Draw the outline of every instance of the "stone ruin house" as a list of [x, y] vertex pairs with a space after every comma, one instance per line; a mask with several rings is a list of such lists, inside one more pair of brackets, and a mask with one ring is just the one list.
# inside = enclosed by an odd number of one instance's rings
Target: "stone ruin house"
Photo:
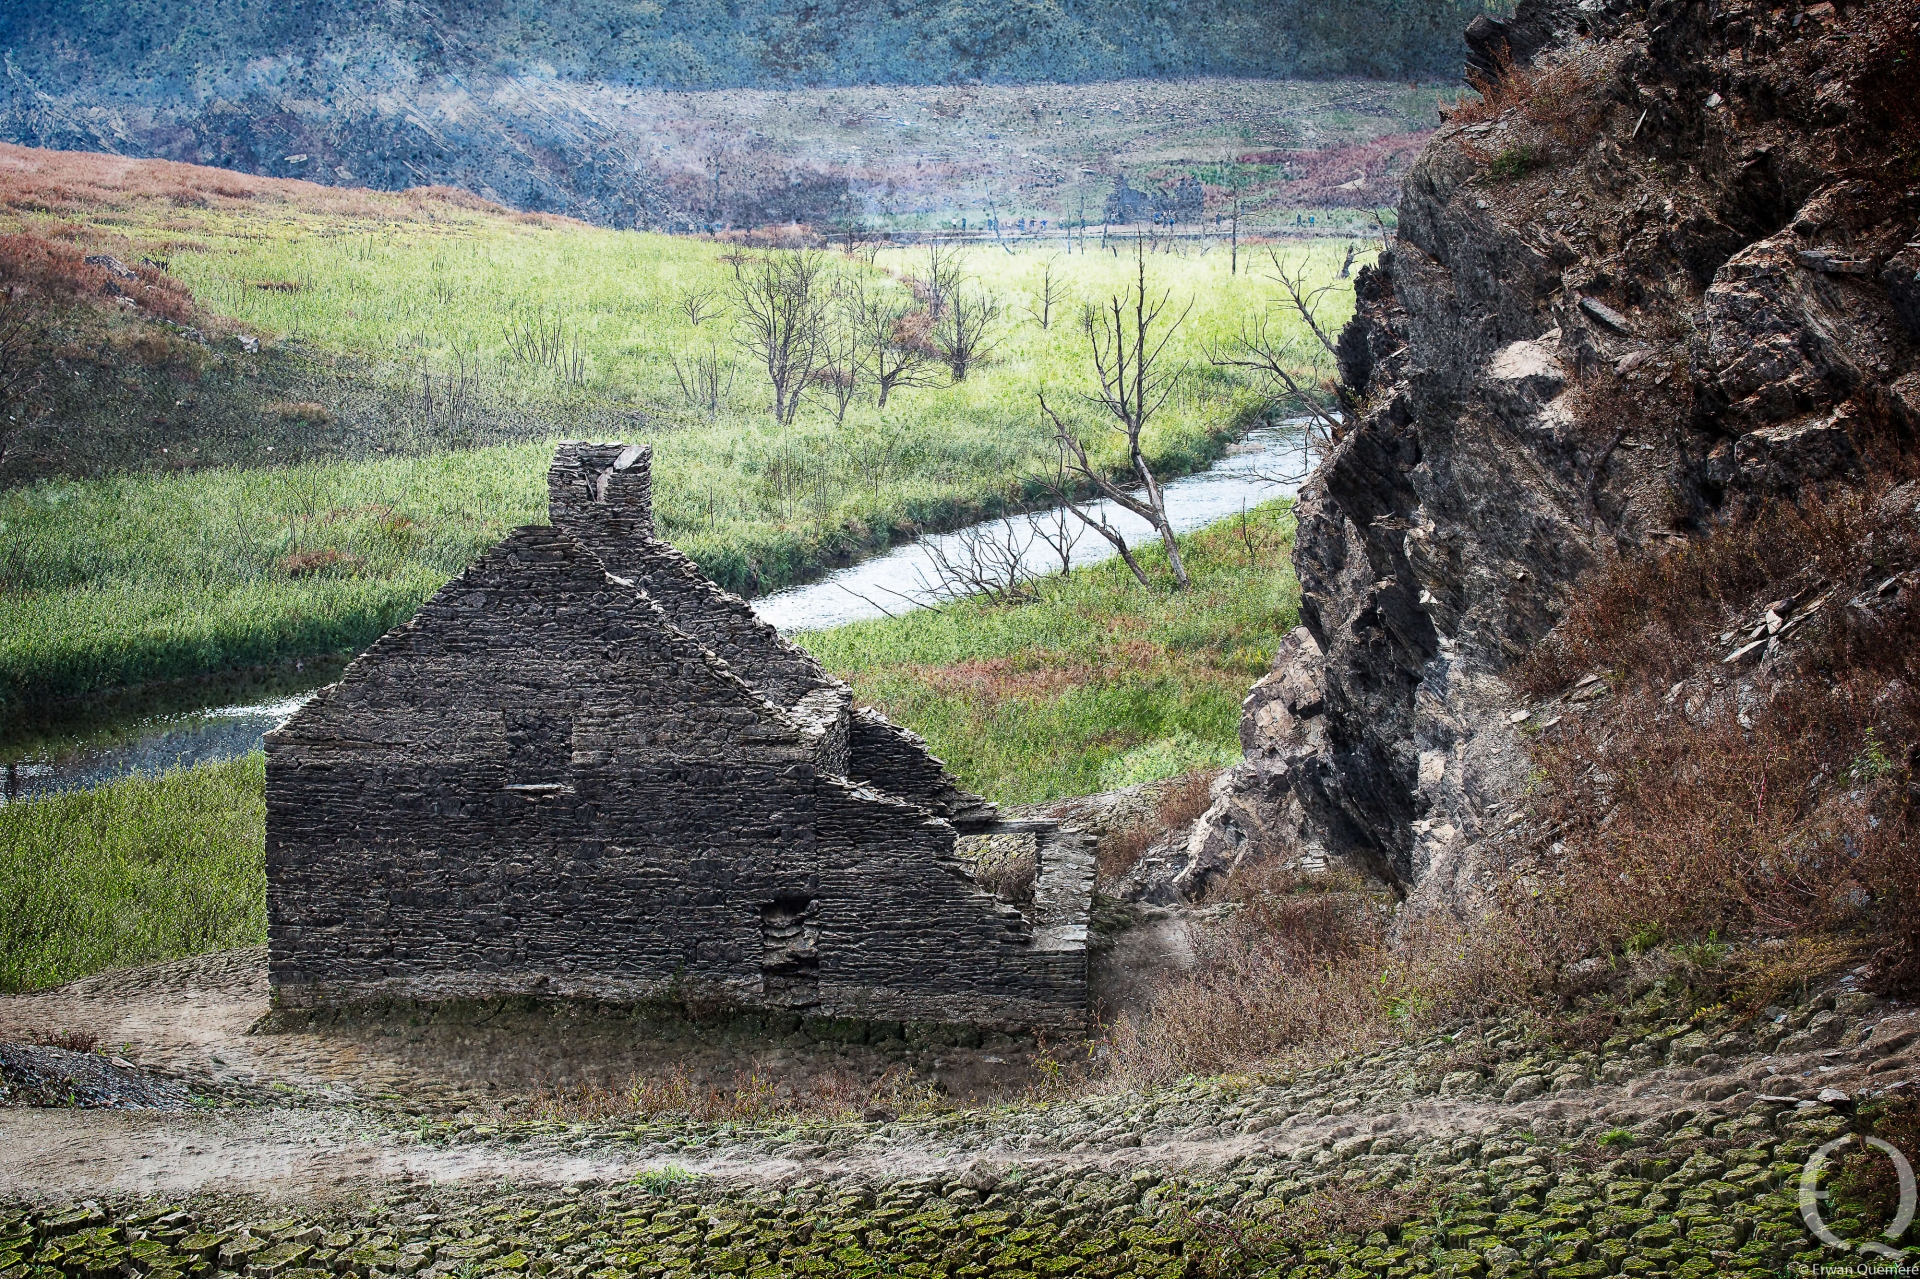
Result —
[[[1083, 1025], [1087, 1001], [1085, 937], [1093, 867], [1079, 836], [1048, 821], [1001, 821], [994, 806], [962, 790], [920, 739], [850, 701], [849, 690], [653, 533], [648, 448], [573, 442], [559, 447], [549, 474], [551, 527], [519, 528], [354, 661], [343, 676], [268, 738], [267, 856], [271, 985], [281, 1007], [526, 995], [638, 1002], [677, 988], [817, 1016], [1068, 1029]], [[1019, 909], [977, 886], [962, 838], [1029, 839], [1040, 861], [1031, 905]]]

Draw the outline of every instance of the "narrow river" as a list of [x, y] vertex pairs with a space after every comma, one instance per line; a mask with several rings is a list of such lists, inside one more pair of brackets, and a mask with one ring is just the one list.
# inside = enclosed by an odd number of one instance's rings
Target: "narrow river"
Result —
[[[103, 784], [129, 775], [232, 758], [260, 748], [262, 735], [281, 724], [318, 691], [319, 684], [306, 688], [281, 686], [269, 694], [234, 703], [161, 714], [139, 714], [103, 721], [96, 713], [83, 726], [44, 725], [29, 741], [0, 743], [0, 802]], [[1023, 515], [896, 547], [809, 584], [784, 590], [754, 601], [759, 615], [786, 633], [811, 631], [902, 612], [940, 602], [946, 595], [938, 568], [939, 557], [964, 558], [968, 537], [987, 537], [1035, 572], [1057, 571], [1061, 558]], [[1301, 466], [1300, 427], [1286, 424], [1251, 433], [1208, 470], [1166, 484], [1168, 513], [1177, 531], [1187, 532], [1295, 491], [1287, 477]], [[1115, 555], [1105, 539], [1082, 529], [1069, 552], [1075, 569]], [[1093, 508], [1122, 531], [1130, 547], [1154, 536], [1143, 520], [1101, 502]], [[1063, 522], [1071, 537], [1077, 523], [1070, 518]]]

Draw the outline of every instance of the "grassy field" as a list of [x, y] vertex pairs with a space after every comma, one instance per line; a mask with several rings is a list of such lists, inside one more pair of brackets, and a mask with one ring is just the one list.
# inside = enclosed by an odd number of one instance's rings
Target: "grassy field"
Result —
[[[1181, 550], [1194, 582], [1190, 593], [1140, 589], [1117, 560], [1045, 581], [1039, 602], [1003, 607], [976, 600], [799, 637], [803, 645], [855, 688], [856, 697], [926, 737], [935, 753], [969, 786], [1002, 803], [1030, 803], [1098, 791], [1224, 765], [1238, 758], [1240, 703], [1249, 684], [1266, 673], [1276, 642], [1298, 623], [1298, 586], [1288, 567], [1292, 527], [1289, 503], [1273, 502], [1184, 537]], [[1165, 552], [1157, 547], [1141, 555], [1150, 570], [1164, 568]]]
[[[1116, 561], [1045, 581], [1041, 600], [1016, 607], [968, 603], [803, 636], [805, 645], [855, 686], [857, 696], [922, 734], [968, 785], [1005, 804], [1040, 801], [1221, 766], [1236, 758], [1240, 700], [1248, 683], [1265, 672], [1276, 642], [1297, 622], [1298, 589], [1287, 566], [1292, 527], [1288, 504], [1276, 501], [1181, 539], [1195, 588], [1189, 593], [1139, 589]], [[102, 969], [260, 941], [264, 938], [264, 765], [260, 755], [0, 807], [0, 991], [38, 988]]]
[[0, 991], [32, 990], [105, 969], [265, 941], [264, 816], [264, 760], [255, 756], [0, 807]]
[[[1066, 400], [1092, 382], [1078, 306], [1122, 287], [1125, 257], [971, 249], [966, 270], [1008, 303], [992, 358], [961, 383], [897, 392], [884, 412], [863, 392], [842, 422], [817, 403], [785, 429], [770, 421], [766, 386], [747, 368], [727, 312], [730, 246], [504, 213], [466, 199], [340, 191], [181, 166], [119, 163], [130, 178], [68, 173], [58, 194], [6, 173], [0, 226], [135, 260], [158, 260], [204, 311], [308, 369], [310, 402], [263, 404], [260, 438], [298, 441], [302, 422], [330, 441], [281, 466], [264, 444], [250, 466], [195, 469], [197, 445], [176, 435], [138, 460], [170, 471], [42, 481], [0, 492], [0, 706], [361, 646], [392, 625], [505, 529], [543, 518], [546, 441], [558, 434], [616, 432], [654, 445], [660, 528], [727, 587], [753, 594], [907, 534], [913, 525], [950, 526], [1025, 499], [1048, 453], [1033, 397], [1042, 386]], [[1204, 359], [1249, 313], [1274, 305], [1276, 288], [1258, 275], [1229, 275], [1222, 255], [1154, 254], [1149, 278], [1192, 310], [1168, 352], [1192, 369], [1148, 438], [1152, 456], [1172, 474], [1199, 467], [1261, 411], [1259, 389]], [[711, 415], [686, 402], [674, 363], [714, 353], [730, 368], [728, 392]], [[898, 248], [871, 260], [835, 255], [835, 269], [903, 290], [919, 254]], [[1297, 249], [1320, 275], [1335, 271], [1345, 250], [1327, 243]], [[1047, 328], [1037, 321], [1039, 282], [1049, 265], [1057, 291]], [[700, 293], [719, 313], [695, 323], [682, 303]], [[447, 448], [516, 434], [530, 442]], [[384, 379], [385, 397], [364, 395], [367, 378]]]

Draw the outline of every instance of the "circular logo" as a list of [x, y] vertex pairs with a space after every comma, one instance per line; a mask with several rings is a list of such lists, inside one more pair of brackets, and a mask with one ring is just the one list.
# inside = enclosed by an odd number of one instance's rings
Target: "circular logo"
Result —
[[[1801, 1217], [1812, 1234], [1827, 1246], [1841, 1252], [1854, 1250], [1894, 1258], [1901, 1256], [1897, 1249], [1876, 1240], [1854, 1245], [1837, 1237], [1827, 1227], [1821, 1212], [1821, 1202], [1829, 1198], [1829, 1191], [1818, 1188], [1819, 1177], [1832, 1153], [1856, 1138], [1844, 1136], [1828, 1142], [1813, 1153], [1804, 1166], [1799, 1185], [1799, 1202]], [[1900, 1199], [1896, 1216], [1883, 1233], [1888, 1240], [1897, 1240], [1914, 1219], [1916, 1206], [1916, 1180], [1913, 1168], [1901, 1152], [1887, 1141], [1867, 1136], [1864, 1144], [1882, 1151], [1893, 1161], [1899, 1181]]]

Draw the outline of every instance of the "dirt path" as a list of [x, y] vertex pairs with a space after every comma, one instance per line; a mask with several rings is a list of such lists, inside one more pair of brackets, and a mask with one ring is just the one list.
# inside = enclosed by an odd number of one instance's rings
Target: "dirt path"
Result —
[[[1156, 1102], [1135, 1093], [895, 1121], [692, 1130], [600, 1124], [513, 1124], [498, 1099], [547, 1078], [578, 1079], [675, 1063], [713, 1074], [749, 1059], [787, 1081], [821, 1071], [899, 1068], [899, 1054], [870, 1046], [650, 1040], [591, 1022], [412, 1025], [409, 1017], [382, 1017], [330, 1029], [261, 1030], [268, 1009], [263, 952], [250, 949], [90, 978], [49, 992], [0, 999], [0, 1041], [44, 1042], [50, 1034], [98, 1036], [102, 1051], [201, 1086], [242, 1085], [254, 1099], [288, 1095], [290, 1102], [181, 1112], [0, 1108], [0, 1182], [34, 1198], [80, 1198], [98, 1194], [185, 1195], [230, 1189], [278, 1200], [384, 1182], [547, 1184], [602, 1183], [666, 1168], [776, 1186], [804, 1177], [897, 1178], [973, 1168], [1219, 1170], [1250, 1161], [1309, 1161], [1325, 1150], [1425, 1147], [1495, 1130], [1564, 1131], [1627, 1129], [1708, 1104], [1732, 1115], [1767, 1097], [1813, 1099], [1823, 1087], [1853, 1093], [1920, 1078], [1920, 1013], [1886, 1006], [1849, 1019], [1828, 1012], [1795, 1053], [1673, 1051], [1666, 1063], [1605, 1084], [1550, 1060], [1449, 1071], [1450, 1041], [1385, 1054], [1339, 1076], [1244, 1085], [1217, 1100], [1208, 1086], [1185, 1087]], [[1006, 1093], [1022, 1086], [1031, 1061], [1000, 1057], [986, 1044], [927, 1055]], [[1501, 1070], [1530, 1072], [1509, 1085]]]
[[987, 1034], [971, 1044], [850, 1043], [771, 1033], [751, 1025], [642, 1021], [565, 1006], [459, 1009], [439, 1018], [411, 1008], [376, 1010], [321, 1026], [273, 1026], [264, 946], [95, 975], [41, 993], [0, 997], [0, 1042], [59, 1042], [78, 1037], [140, 1066], [194, 1082], [255, 1087], [277, 1084], [340, 1101], [398, 1100], [415, 1113], [455, 1113], [476, 1105], [497, 1106], [534, 1092], [626, 1087], [632, 1079], [681, 1070], [696, 1084], [728, 1085], [745, 1072], [757, 1072], [793, 1092], [826, 1086], [862, 1086], [889, 1077], [935, 1084], [953, 1098], [985, 1100], [1018, 1093], [1032, 1082], [1040, 1046], [1026, 1038]]

